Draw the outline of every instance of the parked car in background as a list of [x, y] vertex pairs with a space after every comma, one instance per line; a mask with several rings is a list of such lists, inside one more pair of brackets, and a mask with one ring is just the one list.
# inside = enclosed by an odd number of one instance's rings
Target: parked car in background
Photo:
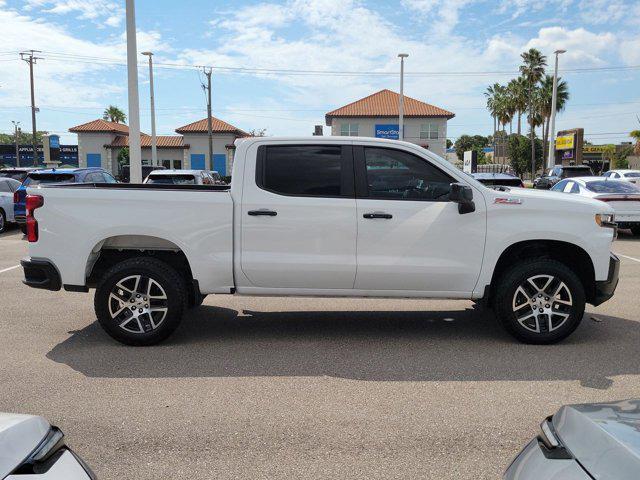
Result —
[[26, 233], [26, 188], [40, 185], [49, 184], [88, 183], [117, 183], [117, 181], [110, 173], [103, 169], [98, 167], [91, 167], [89, 168], [42, 169], [30, 172], [24, 180], [21, 186], [14, 194], [14, 207], [15, 221], [19, 224], [22, 231]]
[[15, 223], [14, 212], [14, 205], [13, 201], [14, 193], [20, 186], [21, 182], [12, 178], [6, 178], [0, 177], [0, 233], [3, 233], [6, 229], [9, 223]]
[[603, 176], [608, 178], [626, 181], [640, 186], [640, 170], [620, 169], [614, 169], [616, 170], [611, 170], [603, 174]]
[[535, 179], [533, 183], [533, 187], [539, 189], [550, 189], [558, 182], [566, 178], [590, 176], [594, 174], [588, 165], [580, 165], [570, 166], [556, 165], [556, 166], [540, 177]]
[[[117, 176], [117, 180], [123, 183], [130, 183], [130, 165], [124, 165], [120, 167], [119, 173]], [[164, 166], [160, 166], [142, 165], [142, 177], [143, 181], [152, 171], [160, 170], [164, 170], [165, 168]]]
[[6, 413], [0, 413], [0, 478], [6, 480], [95, 480], [96, 476], [81, 458], [66, 444], [63, 432], [43, 418], [38, 416]]
[[471, 176], [481, 183], [491, 188], [496, 186], [517, 187], [525, 188], [525, 186], [522, 180], [517, 176], [506, 173], [472, 173]]
[[30, 172], [39, 170], [38, 168], [28, 167], [16, 167], [14, 168], [6, 168], [0, 169], [0, 178], [12, 178], [21, 182], [25, 179]]
[[593, 198], [607, 203], [615, 210], [615, 220], [619, 228], [630, 229], [634, 235], [640, 235], [640, 188], [634, 184], [619, 180], [613, 180], [603, 177], [579, 177], [563, 180], [555, 185], [551, 190]]
[[609, 403], [601, 403], [563, 406], [552, 416], [543, 421], [537, 436], [518, 454], [504, 474], [504, 480], [589, 480], [598, 479], [637, 480], [640, 476], [640, 400], [627, 400]]
[[225, 183], [221, 181], [220, 176], [215, 172], [211, 172], [204, 170], [167, 169], [165, 170], [157, 170], [150, 172], [148, 176], [144, 179], [143, 183], [158, 184], [189, 185], [224, 185]]
[[252, 137], [237, 141], [231, 186], [166, 184], [29, 187], [29, 257], [22, 259], [26, 285], [38, 288], [86, 292], [95, 287], [94, 303], [98, 322], [115, 340], [132, 345], [151, 345], [166, 339], [178, 326], [187, 308], [199, 305], [206, 294], [324, 297], [443, 298], [471, 299], [492, 306], [503, 327], [520, 341], [541, 344], [556, 343], [572, 333], [582, 320], [586, 302], [597, 306], [612, 297], [618, 282], [619, 260], [610, 250], [614, 238], [613, 209], [603, 202], [557, 193], [515, 188], [504, 191], [489, 189], [442, 158], [417, 145], [378, 138], [324, 137], [304, 138]]

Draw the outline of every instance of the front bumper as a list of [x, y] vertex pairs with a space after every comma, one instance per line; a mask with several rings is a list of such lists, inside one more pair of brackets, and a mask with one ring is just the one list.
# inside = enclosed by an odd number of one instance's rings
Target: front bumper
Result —
[[54, 264], [47, 260], [38, 260], [29, 258], [25, 258], [20, 261], [24, 271], [25, 278], [23, 281], [24, 284], [34, 288], [44, 289], [56, 291], [61, 289], [62, 284], [60, 275]]
[[607, 280], [595, 282], [595, 290], [592, 304], [595, 306], [599, 305], [610, 299], [613, 295], [617, 286], [619, 279], [619, 275], [620, 261], [618, 257], [611, 252]]
[[538, 440], [535, 439], [530, 442], [514, 460], [504, 473], [503, 480], [551, 480], [555, 479], [570, 480], [591, 480], [591, 477], [581, 468], [579, 463], [574, 459], [557, 459], [547, 458], [544, 454]]

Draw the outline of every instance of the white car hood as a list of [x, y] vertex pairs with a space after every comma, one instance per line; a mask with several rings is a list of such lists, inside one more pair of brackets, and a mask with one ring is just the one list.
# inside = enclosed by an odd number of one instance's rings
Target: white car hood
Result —
[[520, 199], [525, 204], [541, 205], [546, 204], [554, 210], [558, 212], [562, 211], [575, 212], [576, 210], [594, 213], [613, 213], [613, 209], [604, 202], [586, 197], [560, 192], [527, 188], [510, 188], [510, 191], [491, 191], [494, 199], [501, 198]]
[[0, 413], [0, 479], [5, 477], [26, 459], [28, 455], [32, 452], [45, 437], [51, 426], [44, 418], [36, 416], [6, 413]]

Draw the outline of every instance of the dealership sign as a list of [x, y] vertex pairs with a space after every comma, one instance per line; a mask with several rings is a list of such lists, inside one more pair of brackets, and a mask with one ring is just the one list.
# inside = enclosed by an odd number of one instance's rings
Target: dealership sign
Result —
[[399, 139], [399, 124], [375, 124], [375, 137], [378, 138], [395, 139]]
[[557, 136], [556, 141], [555, 148], [558, 150], [564, 150], [573, 149], [574, 147], [574, 135], [572, 134], [572, 135]]

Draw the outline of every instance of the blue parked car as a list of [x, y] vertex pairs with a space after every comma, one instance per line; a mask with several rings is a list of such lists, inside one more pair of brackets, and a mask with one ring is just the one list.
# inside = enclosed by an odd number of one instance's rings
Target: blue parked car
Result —
[[26, 188], [44, 184], [90, 183], [117, 183], [117, 181], [110, 173], [103, 169], [98, 167], [92, 167], [90, 168], [74, 168], [52, 169], [44, 169], [30, 172], [24, 180], [22, 184], [14, 194], [14, 214], [16, 223], [18, 223], [23, 233], [26, 233]]

